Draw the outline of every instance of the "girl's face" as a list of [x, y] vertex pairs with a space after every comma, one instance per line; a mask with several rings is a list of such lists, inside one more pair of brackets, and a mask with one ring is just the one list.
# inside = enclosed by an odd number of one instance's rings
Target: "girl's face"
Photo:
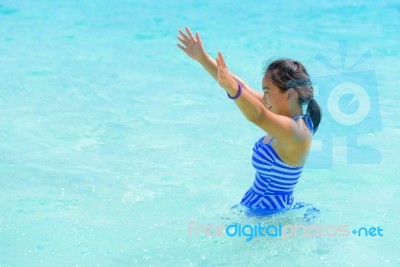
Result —
[[281, 90], [275, 85], [272, 82], [268, 77], [264, 76], [263, 80], [262, 81], [262, 86], [264, 94], [263, 97], [263, 103], [268, 109], [276, 114], [284, 114], [285, 105], [288, 105], [287, 98], [288, 100], [287, 92], [281, 92]]

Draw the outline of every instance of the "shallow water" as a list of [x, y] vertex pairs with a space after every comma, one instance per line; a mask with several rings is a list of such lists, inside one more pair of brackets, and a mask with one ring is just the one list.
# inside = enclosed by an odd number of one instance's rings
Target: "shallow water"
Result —
[[[281, 266], [395, 266], [400, 265], [398, 233], [400, 195], [397, 144], [399, 143], [398, 98], [395, 92], [399, 85], [398, 60], [400, 6], [395, 0], [378, 3], [364, 1], [328, 3], [309, 1], [305, 4], [277, 2], [232, 3], [227, 1], [93, 1], [58, 1], [40, 0], [33, 3], [4, 0], [0, 5], [0, 240], [0, 266], [258, 266], [262, 264]], [[213, 57], [220, 48], [230, 69], [260, 92], [263, 62], [273, 57], [291, 57], [299, 60], [307, 67], [317, 90], [315, 99], [322, 105], [324, 117], [317, 133], [304, 171], [295, 192], [296, 200], [310, 202], [320, 212], [310, 221], [305, 220], [306, 208], [268, 217], [249, 217], [229, 208], [239, 202], [253, 181], [254, 171], [251, 165], [251, 146], [265, 133], [248, 123], [234, 104], [201, 67], [190, 60], [176, 47], [177, 30], [186, 25], [200, 32], [207, 49]], [[311, 237], [295, 236], [285, 238], [255, 237], [249, 242], [243, 237], [189, 235], [188, 229], [191, 219], [198, 225], [263, 224], [348, 225], [350, 231], [362, 227], [382, 227], [384, 236]], [[329, 113], [327, 101], [333, 85], [332, 81], [353, 82], [364, 88], [370, 100], [372, 112], [359, 125], [342, 127]], [[350, 114], [365, 100], [361, 97], [355, 104], [345, 96], [339, 104]], [[355, 136], [360, 145], [369, 145], [371, 149], [357, 150]], [[371, 57], [352, 67], [369, 50]]]

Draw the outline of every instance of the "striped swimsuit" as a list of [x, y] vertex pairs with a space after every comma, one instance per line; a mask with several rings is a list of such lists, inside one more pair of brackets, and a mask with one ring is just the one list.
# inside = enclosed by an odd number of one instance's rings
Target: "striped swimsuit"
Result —
[[[240, 203], [256, 213], [261, 212], [261, 213], [270, 214], [284, 210], [296, 208], [300, 207], [293, 198], [293, 191], [299, 179], [304, 166], [294, 167], [287, 164], [281, 159], [271, 145], [273, 138], [266, 144], [263, 143], [264, 135], [255, 144], [253, 148], [252, 163], [256, 171], [253, 184], [243, 197]], [[312, 134], [313, 131], [313, 125], [309, 115], [300, 115], [293, 117], [294, 121], [303, 116], [307, 125]]]

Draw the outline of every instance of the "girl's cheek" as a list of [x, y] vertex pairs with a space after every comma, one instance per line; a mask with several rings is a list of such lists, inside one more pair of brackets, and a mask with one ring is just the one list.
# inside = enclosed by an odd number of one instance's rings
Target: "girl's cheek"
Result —
[[266, 94], [264, 94], [263, 99], [263, 104], [269, 109], [273, 108], [272, 107], [269, 102], [267, 96], [266, 98]]

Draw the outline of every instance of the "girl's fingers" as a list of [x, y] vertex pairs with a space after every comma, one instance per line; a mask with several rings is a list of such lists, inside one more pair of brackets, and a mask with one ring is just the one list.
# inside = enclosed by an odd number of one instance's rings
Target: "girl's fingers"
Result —
[[220, 68], [221, 68], [221, 63], [219, 57], [216, 58], [217, 67]]
[[176, 37], [184, 44], [187, 45], [187, 41], [181, 37], [179, 36]]
[[220, 51], [218, 51], [218, 55], [220, 62], [220, 63], [222, 67], [226, 68], [226, 63], [225, 65], [224, 59]]
[[185, 34], [184, 32], [179, 29], [179, 32], [183, 38], [187, 41], [189, 41], [189, 39]]
[[221, 52], [220, 51], [221, 63], [224, 68], [227, 68], [224, 57], [223, 56]]
[[187, 27], [185, 27], [186, 30], [191, 40], [194, 41], [196, 40], [193, 36], [189, 28]]
[[178, 44], [177, 45], [178, 47], [185, 52], [186, 52], [186, 48]]
[[202, 40], [201, 40], [199, 32], [196, 32], [196, 40], [201, 44], [202, 44]]

